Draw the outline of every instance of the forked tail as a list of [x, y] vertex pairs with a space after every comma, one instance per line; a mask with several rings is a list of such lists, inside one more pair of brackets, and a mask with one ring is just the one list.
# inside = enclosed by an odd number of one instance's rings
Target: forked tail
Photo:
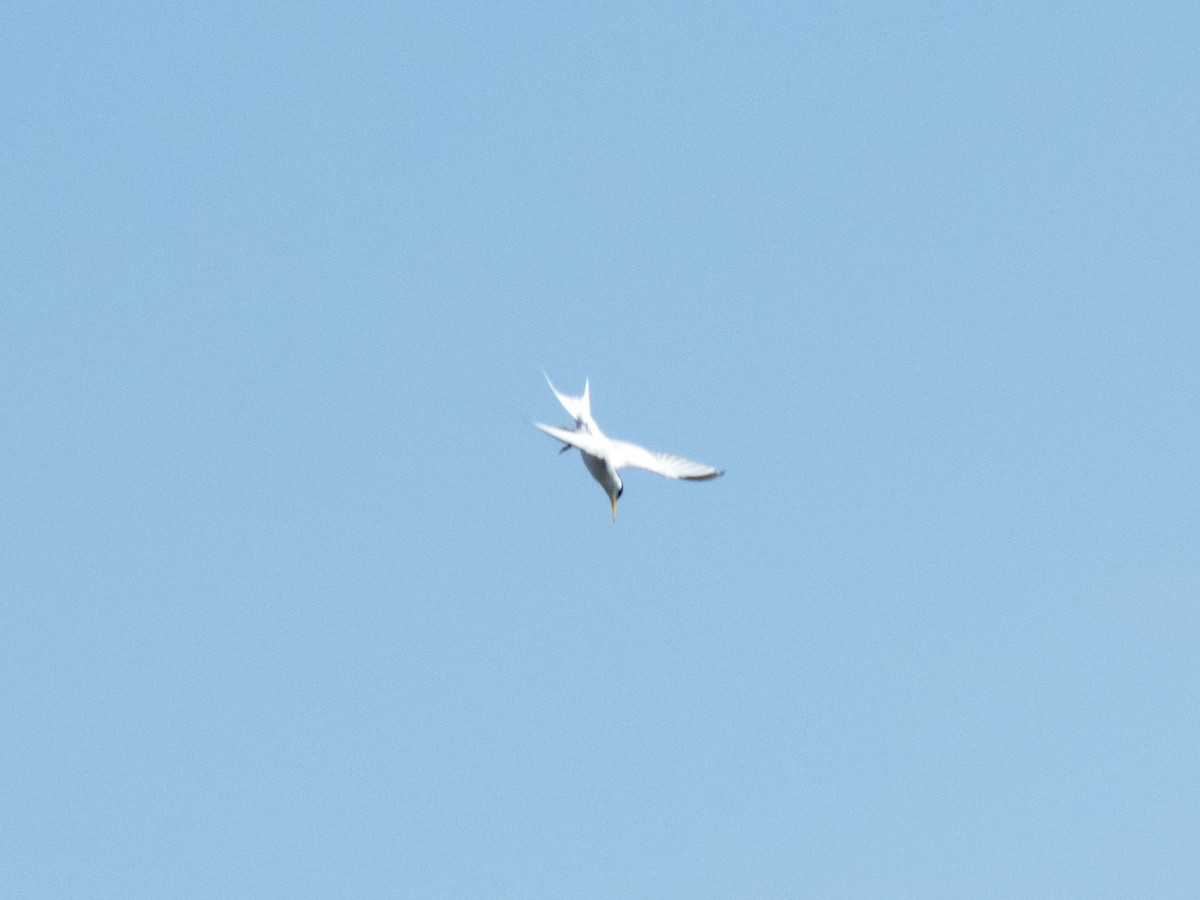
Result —
[[543, 374], [552, 391], [560, 403], [570, 416], [574, 419], [577, 426], [592, 422], [590, 407], [590, 383], [585, 378], [585, 386], [582, 396], [569, 396], [562, 393], [556, 388], [544, 371]]

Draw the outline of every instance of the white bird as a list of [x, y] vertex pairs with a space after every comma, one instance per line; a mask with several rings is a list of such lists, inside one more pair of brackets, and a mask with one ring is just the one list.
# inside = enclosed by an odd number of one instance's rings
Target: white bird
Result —
[[573, 448], [579, 449], [585, 466], [610, 498], [614, 523], [617, 501], [625, 489], [617, 470], [628, 467], [640, 468], [668, 478], [691, 480], [708, 480], [725, 474], [715, 468], [677, 456], [652, 451], [635, 444], [606, 437], [592, 417], [590, 407], [590, 385], [586, 379], [582, 396], [574, 397], [561, 394], [546, 375], [548, 384], [562, 406], [574, 420], [576, 426], [570, 430], [533, 422], [534, 426], [564, 444], [560, 453]]

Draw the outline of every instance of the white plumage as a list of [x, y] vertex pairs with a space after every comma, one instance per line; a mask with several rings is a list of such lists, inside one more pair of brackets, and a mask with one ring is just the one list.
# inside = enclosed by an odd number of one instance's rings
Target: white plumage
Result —
[[629, 442], [612, 439], [604, 435], [590, 413], [590, 385], [586, 379], [583, 394], [577, 397], [561, 394], [546, 375], [547, 382], [562, 406], [574, 420], [574, 429], [560, 428], [534, 422], [534, 426], [564, 444], [563, 451], [573, 448], [578, 449], [588, 470], [610, 497], [614, 522], [617, 500], [623, 491], [623, 483], [618, 473], [619, 469], [630, 467], [640, 468], [668, 478], [691, 480], [707, 480], [725, 474], [714, 467], [669, 454], [653, 451]]

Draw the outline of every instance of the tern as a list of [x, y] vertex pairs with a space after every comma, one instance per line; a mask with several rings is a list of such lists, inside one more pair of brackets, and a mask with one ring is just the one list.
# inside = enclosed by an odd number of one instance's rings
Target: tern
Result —
[[582, 396], [568, 396], [561, 393], [543, 372], [554, 395], [574, 421], [574, 429], [565, 429], [534, 422], [534, 426], [564, 444], [559, 453], [575, 448], [579, 450], [586, 468], [610, 498], [614, 523], [616, 516], [616, 505], [625, 488], [617, 470], [628, 467], [640, 468], [668, 478], [690, 480], [709, 480], [725, 474], [715, 468], [677, 456], [649, 450], [636, 444], [606, 437], [592, 417], [590, 406], [590, 384], [586, 379]]

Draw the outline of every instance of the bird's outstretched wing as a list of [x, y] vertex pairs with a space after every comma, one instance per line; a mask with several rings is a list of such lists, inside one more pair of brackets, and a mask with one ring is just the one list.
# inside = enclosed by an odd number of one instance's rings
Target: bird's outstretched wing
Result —
[[605, 442], [597, 438], [589, 432], [581, 430], [570, 430], [533, 422], [534, 427], [569, 446], [575, 447], [586, 453], [596, 456], [605, 456]]
[[610, 459], [614, 468], [634, 467], [643, 469], [667, 478], [691, 480], [704, 480], [719, 477], [725, 473], [714, 467], [669, 454], [652, 451], [638, 445], [623, 441], [615, 440], [611, 442]]

